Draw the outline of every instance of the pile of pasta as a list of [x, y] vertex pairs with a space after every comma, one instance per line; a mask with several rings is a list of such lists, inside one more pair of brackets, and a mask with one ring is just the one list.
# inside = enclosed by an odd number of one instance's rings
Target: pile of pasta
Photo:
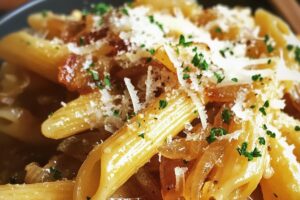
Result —
[[192, 0], [137, 0], [116, 8], [104, 3], [92, 4], [88, 9], [74, 11], [68, 16], [45, 11], [28, 16], [30, 28], [11, 33], [0, 40], [0, 58], [4, 60], [0, 73], [0, 133], [35, 147], [35, 152], [45, 148], [44, 161], [35, 158], [29, 162], [14, 161], [14, 156], [7, 157], [9, 165], [26, 166], [23, 175], [12, 177], [7, 176], [0, 188], [0, 199], [4, 199], [99, 200], [125, 198], [174, 200], [223, 199], [300, 199], [300, 40], [281, 19], [262, 9], [258, 9], [253, 17], [249, 8], [230, 8], [220, 5], [205, 9]]

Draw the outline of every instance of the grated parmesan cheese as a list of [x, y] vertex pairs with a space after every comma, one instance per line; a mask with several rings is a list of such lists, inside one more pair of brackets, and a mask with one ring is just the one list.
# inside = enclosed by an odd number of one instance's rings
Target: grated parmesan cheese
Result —
[[141, 108], [142, 107], [140, 103], [139, 98], [137, 94], [137, 92], [132, 84], [130, 79], [128, 78], [124, 78], [124, 81], [130, 96], [133, 106], [134, 112], [137, 113]]

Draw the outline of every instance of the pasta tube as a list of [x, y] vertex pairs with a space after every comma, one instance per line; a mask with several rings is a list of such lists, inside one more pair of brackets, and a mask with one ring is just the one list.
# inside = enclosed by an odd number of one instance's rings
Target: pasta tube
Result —
[[59, 139], [67, 137], [86, 130], [94, 128], [97, 124], [99, 127], [103, 125], [102, 114], [101, 110], [100, 93], [94, 92], [96, 93], [92, 93], [85, 95], [83, 95], [71, 102], [66, 105], [58, 110], [45, 121], [42, 125], [42, 131], [43, 135], [49, 138], [55, 139]]
[[74, 199], [79, 200], [86, 198], [88, 196], [94, 199], [107, 199], [123, 184], [142, 166], [154, 155], [158, 152], [158, 148], [165, 141], [167, 137], [176, 135], [183, 129], [185, 124], [191, 121], [198, 116], [193, 112], [195, 108], [192, 102], [187, 95], [179, 90], [174, 90], [171, 92], [163, 95], [149, 105], [146, 109], [136, 116], [102, 144], [95, 147], [86, 160], [79, 171], [76, 181]]
[[292, 152], [292, 151], [286, 142], [284, 138], [278, 138], [270, 139], [270, 149], [269, 153], [271, 157], [271, 165], [275, 173], [268, 179], [263, 178], [261, 181], [261, 185], [263, 193], [264, 198], [269, 199], [285, 199], [288, 197], [289, 200], [296, 200], [300, 199], [300, 166]]
[[50, 182], [31, 184], [15, 185], [11, 185], [9, 184], [0, 186], [0, 200], [21, 200], [19, 199], [26, 200], [72, 200], [72, 191], [74, 186], [74, 182], [72, 181], [59, 181], [55, 182]]
[[68, 55], [68, 51], [66, 47], [61, 45], [56, 44], [52, 44], [51, 42], [44, 39], [33, 36], [28, 33], [24, 31], [20, 31], [11, 34], [3, 38], [0, 42], [0, 58], [5, 60], [10, 63], [27, 68], [27, 69], [36, 73], [52, 81], [57, 82], [58, 66], [62, 64]]

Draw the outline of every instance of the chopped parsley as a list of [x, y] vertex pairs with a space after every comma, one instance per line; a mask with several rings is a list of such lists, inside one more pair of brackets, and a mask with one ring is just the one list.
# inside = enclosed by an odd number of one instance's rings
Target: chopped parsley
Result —
[[298, 63], [299, 65], [300, 63], [300, 47], [297, 46], [295, 50], [295, 59]]
[[219, 27], [218, 26], [215, 30], [216, 33], [222, 33], [222, 29]]
[[298, 126], [295, 126], [294, 130], [296, 131], [300, 131], [300, 126], [296, 125]]
[[276, 136], [277, 135], [273, 132], [269, 130], [268, 131], [267, 129], [266, 134], [272, 138], [275, 138]]
[[108, 75], [107, 74], [104, 78], [104, 83], [107, 87], [111, 87], [111, 85], [110, 76]]
[[287, 48], [288, 52], [289, 51], [293, 50], [294, 46], [290, 44], [288, 44], [286, 48]]
[[269, 58], [267, 64], [271, 64], [272, 60], [270, 59]]
[[120, 116], [120, 111], [118, 110], [113, 110], [113, 116], [118, 117]]
[[208, 143], [210, 143], [214, 142], [216, 139], [216, 137], [224, 135], [228, 134], [227, 133], [227, 131], [225, 129], [221, 128], [213, 128], [210, 130], [210, 134], [206, 139]]
[[184, 72], [190, 72], [191, 71], [190, 66], [189, 68], [188, 66], [184, 68], [183, 71]]
[[264, 40], [266, 47], [268, 52], [270, 53], [274, 51], [274, 48], [270, 42], [271, 42], [270, 39], [269, 35], [265, 35]]
[[188, 74], [183, 74], [183, 79], [186, 80], [190, 78], [190, 75]]
[[156, 51], [154, 50], [156, 49], [148, 49], [150, 50], [147, 49], [148, 52], [152, 55], [154, 55]]
[[138, 136], [144, 139], [145, 137], [145, 133], [142, 133], [138, 134]]
[[259, 137], [258, 139], [259, 141], [260, 146], [261, 145], [265, 145], [265, 138], [263, 137]]
[[145, 46], [145, 44], [141, 44], [141, 46], [139, 47], [144, 48]]
[[43, 10], [41, 13], [42, 17], [45, 18], [48, 16], [48, 11], [47, 10]]
[[222, 56], [222, 57], [226, 58], [225, 53], [225, 51], [224, 50], [220, 50], [219, 52]]
[[265, 130], [267, 130], [267, 128], [266, 124], [263, 124], [262, 128]]
[[54, 180], [58, 180], [62, 178], [62, 175], [60, 171], [54, 167], [50, 167], [49, 170], [50, 174]]
[[112, 7], [109, 5], [105, 3], [98, 3], [96, 4], [91, 4], [91, 9], [92, 9], [91, 11], [93, 14], [100, 15], [100, 16], [105, 14], [106, 13], [110, 10], [111, 10]]
[[222, 112], [222, 119], [224, 123], [229, 124], [230, 122], [231, 117], [231, 113], [230, 113], [229, 109], [225, 108]]
[[202, 70], [207, 70], [208, 68], [208, 64], [206, 60], [204, 58], [203, 54], [199, 53], [201, 54], [199, 54], [196, 52], [192, 60], [192, 64], [196, 67]]
[[221, 83], [225, 78], [225, 76], [223, 75], [218, 74], [220, 73], [214, 72], [214, 75], [217, 80], [217, 83]]
[[147, 58], [146, 59], [146, 63], [149, 63], [153, 60], [151, 59], [153, 58], [149, 57]]
[[266, 101], [265, 102], [263, 106], [266, 108], [270, 107], [268, 106], [270, 105], [268, 100]]
[[91, 69], [87, 69], [87, 72], [91, 75], [93, 80], [95, 81], [99, 81], [100, 80], [99, 75], [97, 71]]
[[156, 21], [153, 15], [150, 15], [149, 17], [150, 23], [157, 25], [161, 30], [162, 31], [164, 31], [163, 26], [160, 22]]
[[260, 151], [255, 147], [253, 151], [249, 152], [247, 150], [248, 144], [247, 142], [243, 142], [241, 146], [242, 147], [238, 147], [237, 150], [239, 154], [240, 155], [245, 157], [248, 158], [248, 161], [252, 161], [254, 157], [260, 157], [262, 156]]
[[79, 44], [80, 46], [84, 46], [85, 45], [85, 41], [83, 37], [80, 37], [79, 40]]
[[257, 80], [262, 81], [263, 79], [261, 75], [262, 74], [257, 74], [255, 75], [254, 75], [251, 77], [253, 81], [259, 81]]
[[236, 78], [232, 78], [231, 81], [236, 82], [238, 82], [238, 79]]
[[191, 45], [193, 42], [191, 41], [187, 42], [184, 36], [185, 35], [180, 35], [179, 42], [178, 46], [179, 45], [182, 45], [183, 47], [187, 47]]
[[268, 115], [266, 113], [265, 107], [260, 107], [259, 110], [264, 116]]
[[124, 7], [124, 8], [121, 9], [121, 12], [126, 15], [129, 16], [128, 9]]
[[159, 109], [163, 109], [167, 107], [168, 103], [166, 100], [160, 100], [159, 103]]

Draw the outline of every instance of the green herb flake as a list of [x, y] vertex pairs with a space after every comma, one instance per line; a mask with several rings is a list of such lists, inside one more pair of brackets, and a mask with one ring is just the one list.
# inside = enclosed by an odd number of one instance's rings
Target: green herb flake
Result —
[[191, 45], [192, 45], [193, 42], [192, 41], [188, 42], [186, 40], [184, 36], [185, 35], [180, 35], [179, 40], [179, 44], [177, 45], [182, 45], [183, 47], [187, 47]]
[[183, 79], [186, 80], [190, 78], [190, 75], [188, 74], [183, 74]]
[[148, 49], [150, 50], [146, 50], [152, 55], [154, 55], [156, 51], [154, 50], [156, 49]]
[[215, 141], [217, 137], [224, 135], [228, 134], [227, 133], [227, 131], [225, 129], [221, 128], [213, 128], [210, 130], [210, 134], [206, 139], [209, 144]]
[[121, 12], [126, 15], [129, 16], [129, 14], [128, 9], [124, 7], [124, 8], [121, 9]]
[[120, 111], [118, 110], [113, 110], [113, 116], [118, 117], [120, 116]]
[[84, 46], [85, 45], [85, 41], [83, 37], [80, 37], [79, 40], [79, 44], [80, 46]]
[[255, 74], [257, 75], [253, 75], [252, 78], [253, 81], [259, 81], [257, 80], [261, 81], [263, 80], [263, 79], [261, 75], [262, 74]]
[[236, 78], [232, 78], [231, 81], [236, 82], [238, 82], [238, 79]]
[[268, 115], [266, 113], [265, 107], [260, 107], [259, 110], [264, 116]]
[[296, 125], [298, 126], [295, 126], [294, 130], [296, 131], [300, 131], [300, 126]]
[[297, 46], [294, 53], [295, 55], [295, 59], [298, 63], [300, 66], [300, 47]]
[[109, 9], [110, 11], [112, 7], [109, 5], [105, 3], [100, 3], [96, 4], [92, 4], [91, 7], [92, 8], [91, 12], [94, 14], [102, 16], [103, 15], [109, 11]]
[[268, 100], [266, 102], [265, 100], [264, 107], [267, 108], [268, 108], [270, 104]]
[[45, 18], [48, 16], [48, 12], [50, 11], [44, 10], [41, 12], [42, 17]]
[[60, 180], [62, 177], [62, 175], [60, 171], [54, 167], [50, 167], [49, 170], [50, 174], [54, 180]]
[[108, 75], [107, 74], [104, 78], [104, 83], [107, 87], [111, 87], [111, 85], [110, 76]]
[[245, 157], [249, 160], [247, 161], [251, 161], [254, 160], [252, 159], [256, 157], [260, 157], [262, 156], [260, 151], [259, 151], [256, 146], [253, 151], [249, 152], [247, 150], [248, 144], [247, 142], [243, 142], [241, 146], [242, 147], [238, 147], [237, 150], [239, 154], [240, 155]]
[[190, 72], [191, 71], [190, 66], [189, 68], [188, 66], [184, 68], [183, 71], [184, 72]]
[[225, 76], [223, 75], [218, 74], [220, 73], [214, 72], [214, 75], [217, 80], [217, 83], [221, 83], [225, 78]]
[[293, 50], [294, 46], [290, 44], [289, 43], [286, 47], [287, 50], [289, 51]]
[[267, 124], [263, 124], [262, 128], [265, 130], [267, 130], [268, 129], [266, 125]]
[[270, 59], [269, 58], [267, 64], [271, 64], [272, 60]]
[[277, 135], [273, 132], [269, 130], [268, 131], [267, 129], [266, 134], [272, 138], [275, 138], [276, 136]]
[[166, 100], [160, 100], [159, 103], [159, 109], [163, 109], [167, 107], [168, 103]]
[[148, 16], [150, 23], [157, 25], [161, 30], [162, 31], [164, 31], [163, 26], [161, 23], [155, 20], [153, 15], [149, 15], [151, 16]]
[[140, 47], [143, 48], [145, 47], [145, 44], [141, 44]]
[[224, 109], [222, 112], [222, 119], [224, 123], [229, 124], [230, 122], [231, 117], [231, 113], [230, 113], [229, 109]]
[[260, 146], [261, 145], [265, 145], [265, 138], [263, 137], [259, 137], [258, 139], [259, 141]]
[[219, 27], [218, 26], [215, 30], [216, 33], [222, 33], [222, 29]]
[[138, 134], [138, 136], [144, 139], [145, 137], [145, 133], [142, 133]]
[[91, 69], [87, 69], [87, 72], [91, 75], [93, 80], [95, 81], [99, 81], [100, 80], [99, 75], [97, 71]]

